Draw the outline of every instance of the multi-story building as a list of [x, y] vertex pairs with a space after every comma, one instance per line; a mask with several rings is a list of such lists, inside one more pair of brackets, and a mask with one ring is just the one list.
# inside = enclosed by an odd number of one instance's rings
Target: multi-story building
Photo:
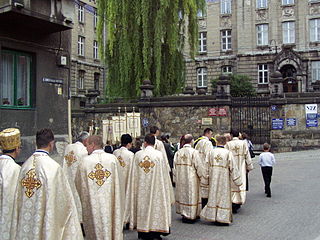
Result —
[[73, 0], [0, 0], [0, 130], [12, 127], [20, 128], [22, 136], [23, 150], [18, 161], [24, 161], [35, 149], [35, 132], [41, 128], [51, 128], [55, 135], [57, 148], [67, 139], [68, 127], [68, 119], [67, 108], [69, 81], [69, 55], [71, 48], [71, 31], [73, 20], [74, 5]]
[[83, 105], [87, 102], [89, 98], [97, 96], [103, 97], [104, 93], [104, 83], [103, 79], [105, 75], [103, 63], [100, 59], [97, 32], [98, 17], [97, 10], [97, 0], [75, 0], [75, 16], [76, 18], [72, 32], [72, 57], [71, 61], [72, 65], [71, 76], [71, 93], [73, 102], [76, 106]]
[[232, 0], [207, 0], [206, 13], [199, 12], [199, 51], [194, 61], [186, 56], [186, 86], [192, 86], [194, 90], [204, 88], [208, 95], [211, 91], [212, 80], [223, 74], [231, 73], [238, 74], [244, 74], [249, 76], [258, 93], [269, 94], [269, 79], [272, 72], [279, 71], [282, 75], [284, 92], [304, 92], [313, 91], [313, 83], [320, 80], [320, 0], [244, 0], [240, 1]]

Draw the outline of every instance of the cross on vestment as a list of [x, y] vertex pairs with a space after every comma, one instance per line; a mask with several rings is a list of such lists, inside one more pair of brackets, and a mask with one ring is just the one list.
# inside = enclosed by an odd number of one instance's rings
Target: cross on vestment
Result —
[[183, 159], [182, 160], [182, 162], [185, 162], [187, 160], [187, 156], [185, 154], [179, 158]]
[[126, 165], [122, 157], [120, 156], [117, 158], [119, 162], [122, 167], [125, 167]]
[[239, 146], [235, 146], [232, 150], [236, 152], [236, 154], [240, 154], [238, 153], [240, 148]]
[[106, 180], [106, 179], [110, 177], [111, 173], [110, 171], [106, 170], [104, 170], [102, 165], [99, 163], [97, 163], [95, 167], [96, 171], [91, 171], [88, 175], [88, 177], [92, 180], [96, 179], [96, 181], [97, 185], [102, 186]]
[[215, 159], [218, 164], [222, 159], [223, 161], [223, 158], [219, 155], [218, 154], [215, 158], [214, 156], [214, 161]]
[[74, 151], [69, 152], [65, 157], [64, 157], [66, 161], [68, 166], [70, 167], [73, 163], [77, 161], [76, 157], [74, 153]]
[[29, 198], [31, 198], [34, 194], [36, 192], [32, 191], [35, 189], [35, 190], [39, 189], [42, 185], [41, 181], [36, 178], [36, 173], [34, 168], [32, 168], [26, 173], [26, 177], [25, 178], [21, 180], [21, 185], [27, 189], [25, 192], [26, 196]]
[[139, 164], [140, 167], [143, 168], [145, 173], [149, 173], [151, 169], [149, 168], [153, 168], [155, 165], [155, 163], [151, 161], [150, 162], [150, 158], [149, 156], [145, 156], [144, 159], [144, 161], [141, 161]]

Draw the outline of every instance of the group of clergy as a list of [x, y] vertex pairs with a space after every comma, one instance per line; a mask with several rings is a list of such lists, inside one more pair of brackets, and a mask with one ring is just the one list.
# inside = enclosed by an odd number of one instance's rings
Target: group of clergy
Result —
[[174, 172], [176, 187], [176, 212], [182, 216], [182, 221], [188, 223], [193, 223], [200, 218], [206, 221], [214, 222], [217, 225], [229, 225], [232, 221], [232, 213], [236, 213], [245, 202], [246, 198], [247, 182], [247, 173], [253, 169], [253, 165], [251, 159], [247, 143], [246, 141], [240, 139], [240, 132], [234, 130], [230, 133], [232, 137], [228, 140], [227, 136], [221, 135], [215, 136], [215, 147], [210, 140], [213, 138], [213, 129], [206, 128], [203, 135], [193, 148], [193, 135], [187, 134], [181, 139], [180, 148], [175, 155], [174, 160]]
[[[174, 158], [174, 168], [170, 169], [164, 145], [157, 138], [161, 132], [156, 126], [150, 128], [150, 133], [145, 136], [143, 148], [135, 154], [128, 150], [132, 147], [132, 137], [128, 134], [121, 135], [121, 148], [115, 150], [113, 154], [107, 153], [103, 150], [104, 145], [101, 137], [83, 132], [75, 143], [67, 145], [61, 166], [48, 155], [54, 148], [54, 135], [50, 129], [41, 129], [36, 134], [36, 150], [24, 163], [21, 168], [14, 162], [20, 151], [21, 143], [19, 130], [14, 128], [6, 129], [0, 133], [0, 145], [3, 154], [0, 158], [0, 239], [50, 239], [54, 240], [65, 239], [83, 239], [83, 233], [86, 239], [123, 239], [123, 228], [129, 228], [138, 232], [138, 239], [156, 240], [171, 233], [171, 206], [175, 203], [177, 213], [182, 214], [182, 222], [193, 223], [199, 218], [219, 224], [228, 224], [232, 222], [232, 212], [236, 212], [245, 201], [246, 191], [246, 175], [253, 167], [246, 142], [239, 139], [239, 132], [233, 131], [231, 141], [227, 141], [226, 136], [216, 136], [216, 148], [212, 144], [213, 129], [205, 129], [204, 135], [193, 148], [193, 137], [186, 133]], [[171, 170], [176, 185], [175, 197], [170, 177]]]

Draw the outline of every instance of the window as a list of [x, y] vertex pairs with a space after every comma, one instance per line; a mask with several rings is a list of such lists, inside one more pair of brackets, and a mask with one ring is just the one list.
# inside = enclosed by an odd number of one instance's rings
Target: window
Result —
[[78, 79], [77, 88], [80, 89], [84, 89], [84, 83], [85, 71], [83, 70], [79, 70], [78, 75]]
[[80, 56], [84, 56], [84, 44], [85, 38], [82, 36], [78, 36], [78, 55]]
[[80, 23], [84, 23], [84, 7], [82, 3], [79, 3], [78, 8], [78, 20]]
[[268, 24], [261, 24], [256, 26], [257, 34], [257, 45], [259, 46], [268, 45]]
[[197, 17], [199, 18], [203, 18], [206, 17], [206, 11], [201, 9], [199, 9], [197, 13]]
[[207, 87], [207, 68], [203, 67], [202, 68], [198, 68], [197, 71], [197, 87], [201, 88], [202, 87]]
[[312, 82], [314, 82], [320, 80], [320, 61], [312, 61], [311, 70], [312, 68]]
[[220, 13], [223, 14], [231, 14], [231, 1], [233, 0], [221, 0], [220, 5]]
[[232, 74], [232, 66], [222, 66], [221, 70], [222, 74]]
[[231, 30], [222, 30], [221, 33], [221, 38], [222, 50], [231, 50]]
[[199, 52], [202, 53], [207, 52], [207, 32], [200, 32], [199, 35]]
[[310, 41], [313, 42], [320, 41], [320, 19], [313, 19], [311, 20], [310, 21], [310, 27], [309, 25], [310, 31]]
[[94, 73], [94, 88], [95, 90], [99, 90], [99, 86], [100, 74], [98, 73]]
[[283, 43], [286, 44], [295, 43], [295, 22], [291, 21], [289, 22], [284, 22], [282, 23], [283, 39]]
[[95, 29], [97, 27], [98, 19], [97, 10], [95, 7], [93, 11], [94, 11], [93, 25]]
[[257, 0], [256, 5], [257, 8], [267, 8], [268, 4], [268, 1], [266, 0]]
[[93, 57], [94, 59], [98, 59], [98, 43], [95, 39], [93, 42]]
[[268, 82], [268, 65], [266, 64], [259, 64], [258, 67], [258, 83], [261, 84], [267, 84]]
[[282, 0], [282, 5], [287, 5], [294, 4], [294, 0]]
[[29, 54], [20, 52], [5, 50], [1, 50], [1, 64], [0, 66], [2, 70], [0, 77], [0, 100], [1, 98], [0, 106], [27, 107], [31, 107], [31, 86], [32, 64], [32, 56]]

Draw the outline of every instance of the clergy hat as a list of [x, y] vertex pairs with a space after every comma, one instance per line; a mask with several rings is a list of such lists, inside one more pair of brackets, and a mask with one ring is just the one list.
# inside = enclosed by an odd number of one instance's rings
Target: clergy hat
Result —
[[20, 132], [19, 129], [13, 128], [9, 128], [7, 129], [6, 129], [1, 132], [0, 133], [0, 146], [2, 150], [12, 150], [20, 146], [21, 144], [20, 136]]

